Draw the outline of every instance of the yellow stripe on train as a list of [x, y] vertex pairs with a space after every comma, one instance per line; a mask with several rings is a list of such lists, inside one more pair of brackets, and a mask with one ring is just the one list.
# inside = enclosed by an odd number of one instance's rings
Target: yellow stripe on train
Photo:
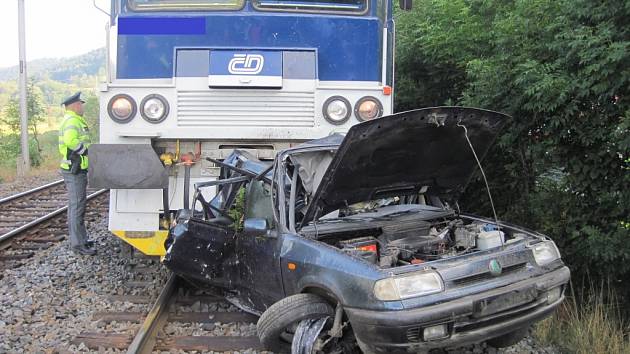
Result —
[[144, 254], [151, 256], [163, 256], [167, 253], [164, 247], [164, 243], [168, 235], [168, 230], [150, 231], [135, 231], [115, 230], [111, 232]]

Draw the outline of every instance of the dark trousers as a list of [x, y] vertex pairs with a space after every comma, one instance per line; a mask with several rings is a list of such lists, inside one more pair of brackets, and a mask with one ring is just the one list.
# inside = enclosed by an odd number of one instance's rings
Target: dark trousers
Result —
[[81, 246], [85, 246], [88, 239], [84, 219], [86, 204], [87, 173], [83, 172], [83, 171], [77, 174], [73, 174], [65, 170], [61, 170], [68, 193], [68, 208], [67, 212], [68, 220], [68, 226], [70, 242], [73, 247]]

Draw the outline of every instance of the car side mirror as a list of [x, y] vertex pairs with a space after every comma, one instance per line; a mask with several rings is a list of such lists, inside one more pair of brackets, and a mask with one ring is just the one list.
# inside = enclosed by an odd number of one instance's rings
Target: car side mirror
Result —
[[244, 232], [252, 234], [256, 236], [263, 235], [267, 233], [268, 227], [267, 220], [263, 218], [249, 218], [244, 220]]
[[402, 11], [403, 10], [408, 11], [412, 9], [412, 0], [399, 0], [399, 5]]

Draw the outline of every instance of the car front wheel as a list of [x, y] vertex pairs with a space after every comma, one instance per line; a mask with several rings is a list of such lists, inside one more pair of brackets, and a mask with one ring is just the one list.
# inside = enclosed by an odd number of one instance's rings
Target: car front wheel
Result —
[[290, 353], [293, 340], [299, 325], [302, 321], [307, 320], [312, 324], [325, 322], [327, 318], [334, 318], [334, 312], [329, 303], [319, 296], [312, 294], [297, 294], [285, 298], [275, 303], [266, 310], [259, 319], [257, 325], [257, 330], [260, 340], [264, 347], [275, 352], [284, 353]]

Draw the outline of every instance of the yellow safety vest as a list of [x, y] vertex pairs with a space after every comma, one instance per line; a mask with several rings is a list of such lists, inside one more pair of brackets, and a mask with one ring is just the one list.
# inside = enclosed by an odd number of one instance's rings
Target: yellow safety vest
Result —
[[[74, 112], [69, 110], [65, 112], [64, 119], [59, 130], [59, 151], [62, 156], [60, 166], [62, 169], [69, 170], [71, 162], [69, 156], [72, 151], [82, 154], [87, 149], [91, 143], [87, 124], [83, 117], [80, 116]], [[81, 156], [81, 170], [88, 170], [88, 156], [85, 154]]]

